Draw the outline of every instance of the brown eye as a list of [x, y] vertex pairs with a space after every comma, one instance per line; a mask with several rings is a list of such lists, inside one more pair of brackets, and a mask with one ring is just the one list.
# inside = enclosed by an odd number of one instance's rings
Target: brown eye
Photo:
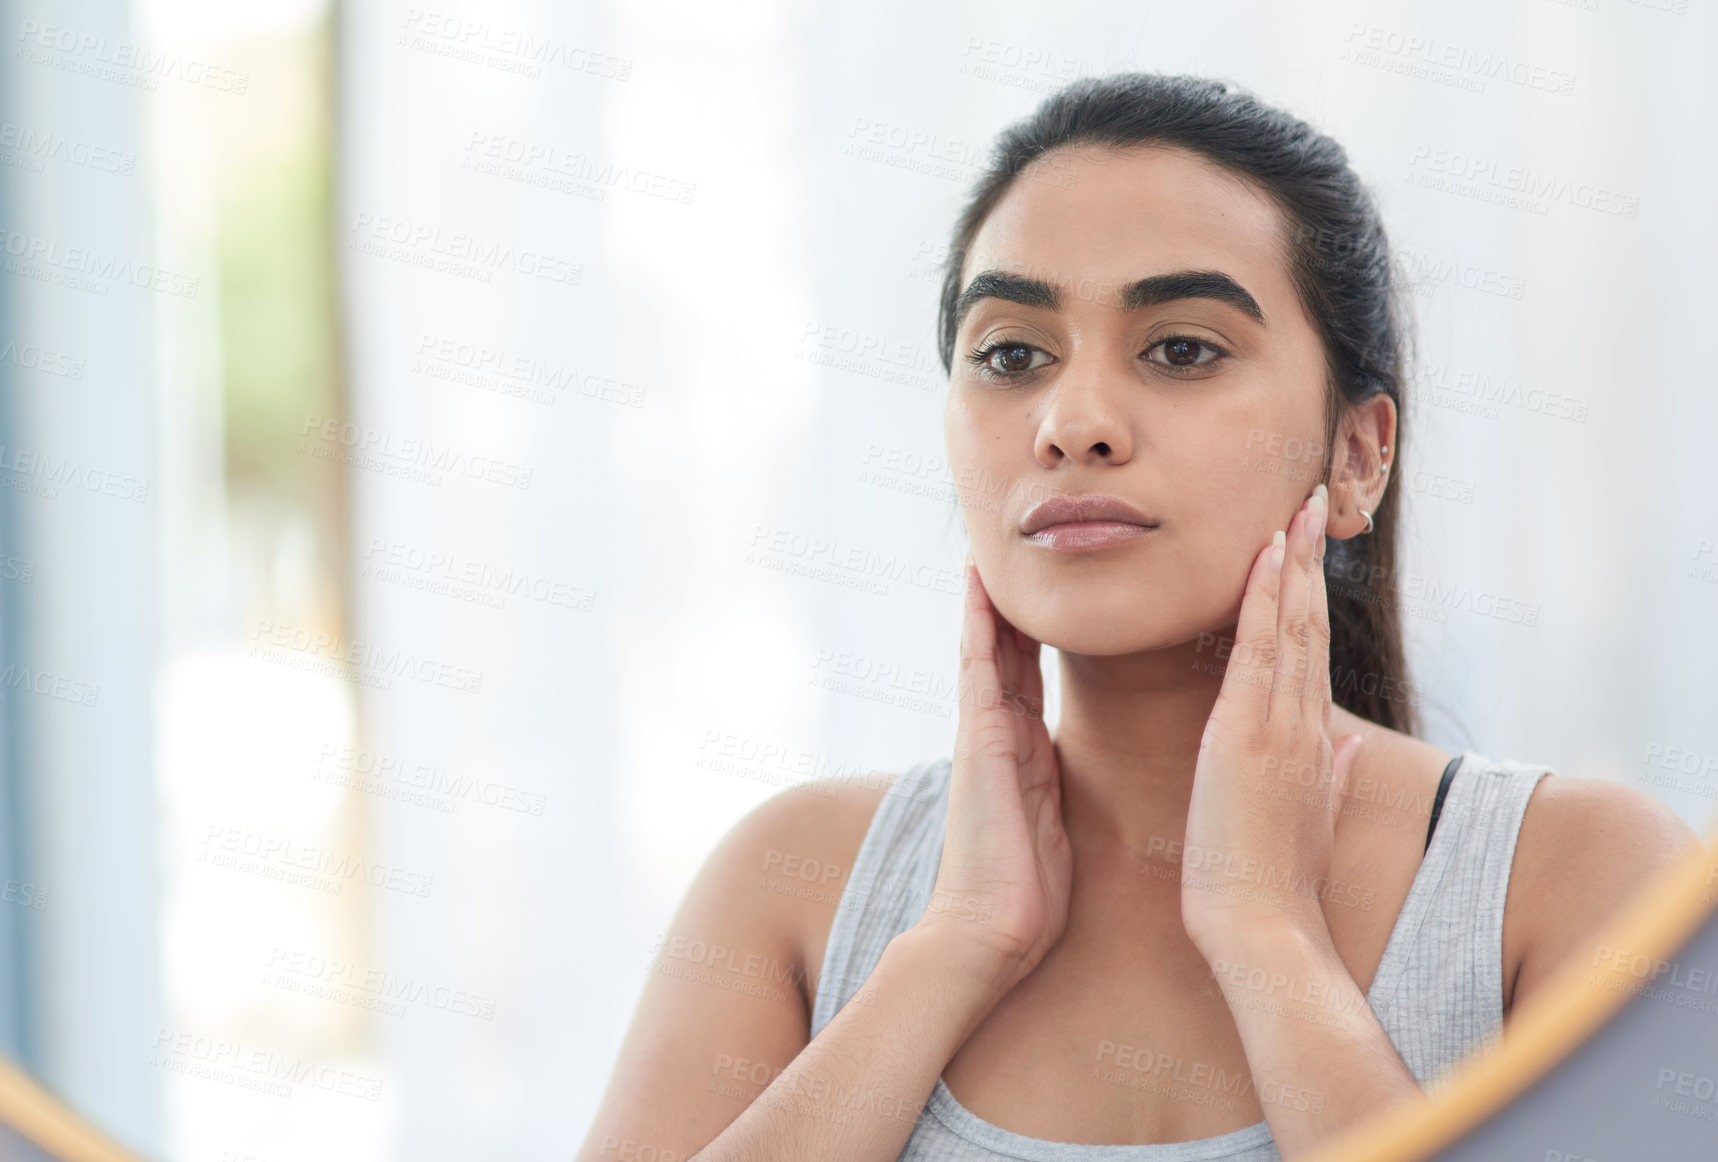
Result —
[[[1197, 339], [1181, 336], [1160, 341], [1147, 350], [1147, 356], [1153, 361], [1172, 368], [1192, 368], [1205, 365], [1217, 358], [1219, 353], [1213, 345]], [[1152, 353], [1162, 351], [1162, 358], [1152, 358]]]
[[1045, 365], [1050, 361], [1048, 355], [1030, 344], [1003, 342], [974, 352], [970, 357], [980, 374], [995, 379], [1002, 379], [1026, 374]]

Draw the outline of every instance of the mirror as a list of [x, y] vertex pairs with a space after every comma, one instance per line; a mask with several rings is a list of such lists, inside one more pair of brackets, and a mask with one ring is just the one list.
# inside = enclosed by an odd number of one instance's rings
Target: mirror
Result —
[[[999, 133], [1074, 80], [1137, 70], [1229, 78], [1333, 138], [1377, 200], [1413, 342], [1391, 461], [1395, 596], [1366, 568], [1330, 577], [1399, 622], [1404, 665], [1333, 668], [1342, 697], [1416, 715], [1424, 747], [1624, 789], [1702, 839], [1718, 824], [1718, 738], [1711, 723], [1718, 524], [1708, 472], [1712, 378], [1697, 350], [1710, 241], [1697, 192], [1713, 188], [1703, 105], [1673, 97], [1703, 72], [1710, 16], [1664, 4], [1541, 3], [1508, 27], [1423, 3], [1378, 16], [1332, 5], [1104, 6], [1073, 16], [962, 5], [933, 20], [922, 7], [480, 6], [95, 1], [14, 9], [0, 123], [0, 739], [0, 1046], [23, 1073], [12, 1110], [60, 1108], [98, 1148], [172, 1162], [683, 1155], [686, 1144], [603, 1130], [598, 1113], [646, 987], [668, 975], [719, 991], [837, 987], [850, 1002], [867, 984], [740, 945], [723, 965], [699, 964], [677, 910], [724, 835], [767, 800], [836, 813], [831, 778], [904, 811], [893, 781], [954, 753], [964, 557], [970, 537], [1000, 607], [1043, 622], [1044, 719], [1061, 729], [1079, 612], [1049, 616], [985, 538], [1042, 496], [977, 451], [978, 425], [952, 448], [936, 319], [951, 237]], [[1090, 1099], [1205, 1136], [1335, 1094], [1235, 1072], [1242, 1055], [1182, 1052], [1118, 1009], [1056, 1043]], [[1239, 419], [1201, 472], [1131, 475], [1134, 501], [1225, 522], [1264, 492], [1295, 506], [1332, 450], [1292, 424]], [[868, 814], [836, 860], [809, 843], [760, 848], [761, 893], [826, 935], [843, 903], [899, 900], [891, 875], [850, 882]], [[1413, 836], [1383, 871], [1307, 877], [1323, 910], [1355, 922], [1345, 951], [1370, 975], [1393, 928], [1369, 923], [1415, 876]], [[1246, 550], [1210, 534], [1209, 590], [1188, 598], [1190, 681], [1219, 682], [1238, 641], [1201, 606], [1270, 535]], [[1352, 788], [1341, 828], [1415, 831], [1443, 763]], [[701, 1092], [738, 1112], [785, 1070], [738, 1039], [689, 1061]], [[1045, 1112], [1008, 1102], [975, 1049], [941, 1079], [974, 1119], [1043, 1139]], [[1181, 944], [1178, 976], [1147, 955], [1157, 987], [1250, 1009], [1248, 955], [1210, 972]], [[1136, 820], [1133, 889], [1167, 899], [1188, 860], [1186, 835]], [[1621, 926], [1682, 895], [1648, 883], [1662, 844], [1610, 878]], [[1046, 198], [1094, 189], [1108, 171], [1053, 158], [1028, 180]], [[1259, 273], [1238, 282], [1287, 327], [1286, 268], [1246, 245]], [[1701, 918], [1687, 905], [1626, 955], [1664, 962]], [[1063, 261], [1068, 312], [1101, 306], [1115, 278]], [[1700, 1062], [1665, 1059], [1664, 1095], [1698, 1102]], [[1458, 780], [1438, 825], [1495, 826]], [[1281, 810], [1304, 808], [1309, 787], [1292, 763], [1271, 768]], [[1349, 237], [1313, 232], [1304, 251], [1337, 269], [1354, 258]], [[1216, 407], [1193, 379], [1152, 389], [1163, 408]], [[1549, 1139], [1542, 1149], [1607, 1160], [1595, 1145]], [[1204, 841], [1225, 875], [1246, 860]], [[1197, 485], [1246, 480], [1227, 502]], [[1158, 321], [1238, 328], [1212, 314]]]

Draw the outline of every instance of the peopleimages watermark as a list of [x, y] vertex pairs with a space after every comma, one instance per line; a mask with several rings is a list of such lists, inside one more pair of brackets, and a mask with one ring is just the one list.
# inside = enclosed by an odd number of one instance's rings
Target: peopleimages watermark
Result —
[[380, 1010], [396, 1016], [405, 1014], [402, 1002], [492, 1021], [497, 998], [441, 985], [432, 985], [413, 976], [375, 968], [363, 968], [355, 963], [276, 945], [266, 962], [263, 983], [305, 995]]
[[7, 879], [0, 888], [0, 901], [13, 904], [19, 907], [40, 910], [47, 906], [49, 895], [48, 889], [22, 881]]
[[444, 334], [425, 332], [420, 337], [410, 370], [428, 377], [553, 406], [562, 392], [639, 409], [645, 402], [645, 387], [582, 370], [570, 364], [559, 365], [497, 345], [470, 342]]
[[537, 249], [523, 248], [468, 232], [444, 230], [441, 226], [390, 215], [379, 215], [366, 211], [357, 213], [346, 248], [369, 256], [386, 258], [420, 268], [488, 283], [497, 269], [566, 286], [578, 285], [582, 276], [582, 265]]
[[0, 122], [0, 163], [31, 172], [43, 173], [49, 160], [87, 169], [129, 177], [136, 171], [137, 155], [49, 130], [40, 130], [11, 121]]
[[[1348, 693], [1412, 703], [1416, 708], [1424, 702], [1424, 691], [1398, 676], [1384, 675], [1369, 671], [1362, 673], [1356, 668], [1333, 664], [1330, 669], [1331, 697], [1339, 698]], [[1247, 652], [1244, 642], [1240, 651], [1235, 651], [1236, 639], [1229, 635], [1220, 635], [1207, 631], [1198, 635], [1190, 668], [1212, 677], [1226, 677], [1228, 662], [1232, 652], [1245, 656]], [[1207, 660], [1202, 656], [1208, 646], [1212, 648], [1213, 660]], [[1357, 594], [1370, 595], [1369, 589], [1356, 589]], [[1341, 593], [1342, 586], [1333, 585], [1333, 592]]]
[[301, 428], [299, 453], [410, 479], [416, 482], [439, 485], [443, 473], [525, 490], [532, 484], [533, 468], [491, 456], [475, 455], [450, 445], [415, 437], [398, 437], [393, 433], [329, 417], [307, 414]]
[[[1592, 967], [1598, 970], [1589, 977], [1588, 983], [1667, 1003], [1676, 1007], [1709, 1014], [1718, 1014], [1718, 971], [1703, 967], [1690, 966], [1600, 944], [1595, 950]], [[1633, 979], [1618, 980], [1619, 976]], [[1600, 973], [1609, 974], [1602, 979]]]
[[10, 662], [0, 672], [0, 702], [6, 701], [6, 692], [19, 689], [72, 704], [91, 707], [95, 706], [101, 688], [99, 684], [70, 678], [41, 668]]
[[382, 1093], [383, 1080], [346, 1070], [336, 1069], [270, 1049], [249, 1049], [241, 1043], [159, 1028], [149, 1063], [168, 1070], [282, 1097], [291, 1097], [295, 1086], [307, 1086], [333, 1094], [378, 1101]]
[[[884, 120], [855, 116], [842, 154], [856, 159], [965, 184], [980, 176], [988, 160], [988, 145], [981, 137], [954, 138], [940, 132]], [[1065, 158], [1054, 152], [1032, 158], [1023, 169], [1024, 180], [1059, 187], [1073, 186], [1079, 170]]]
[[1527, 62], [1496, 50], [1476, 48], [1417, 33], [1408, 33], [1378, 25], [1352, 22], [1341, 59], [1475, 92], [1483, 92], [1487, 80], [1500, 80], [1510, 84], [1564, 96], [1572, 95], [1577, 74]]
[[1028, 47], [979, 36], [968, 36], [956, 73], [1034, 92], [1047, 93], [1092, 70], [1087, 62], [1037, 47]]
[[393, 677], [403, 677], [461, 692], [476, 694], [481, 690], [484, 673], [402, 649], [390, 649], [355, 639], [347, 640], [337, 633], [266, 620], [259, 621], [251, 634], [246, 656], [389, 690]]
[[619, 81], [628, 81], [633, 65], [632, 60], [560, 42], [515, 29], [498, 26], [486, 20], [471, 20], [438, 9], [409, 8], [396, 42], [401, 46], [536, 79], [543, 75], [543, 66]]
[[[1147, 1047], [1139, 1047], [1102, 1038], [1097, 1042], [1092, 1079], [1149, 1091], [1190, 1103], [1230, 1110], [1239, 1096], [1253, 1090], [1253, 1078], [1247, 1069], [1230, 1072], [1219, 1065], [1189, 1060]], [[1287, 1106], [1303, 1112], [1322, 1112], [1326, 1101], [1324, 1092], [1307, 1090], [1270, 1080], [1254, 1094], [1261, 1104]]]
[[153, 92], [164, 79], [235, 95], [246, 94], [250, 74], [169, 52], [153, 52], [145, 46], [33, 20], [23, 20], [20, 25], [15, 58]]
[[337, 855], [322, 846], [301, 843], [238, 826], [215, 822], [208, 825], [196, 863], [241, 872], [338, 895], [346, 884], [356, 879], [371, 886], [419, 897], [429, 897], [435, 877], [401, 867], [350, 855]]
[[1462, 151], [1415, 145], [1409, 160], [1408, 179], [1415, 184], [1538, 214], [1547, 213], [1551, 202], [1559, 202], [1635, 220], [1638, 216], [1640, 197], [1525, 166], [1509, 165]]
[[835, 798], [838, 792], [833, 785], [816, 785], [818, 781], [841, 780], [862, 786], [879, 787], [886, 784], [889, 773], [856, 765], [786, 743], [767, 740], [737, 732], [707, 728], [699, 745], [699, 754], [692, 767], [767, 783], [825, 798]]
[[940, 676], [928, 670], [851, 652], [819, 648], [809, 684], [824, 690], [947, 719], [953, 717], [958, 691], [958, 681], [955, 677]]
[[612, 1158], [616, 1162], [689, 1162], [690, 1156], [665, 1147], [631, 1138], [623, 1139], [613, 1135], [606, 1135], [596, 1157], [607, 1160]]
[[935, 244], [921, 240], [907, 269], [906, 278], [910, 280], [930, 283], [940, 286], [947, 274], [946, 263], [949, 249], [947, 244]]
[[726, 946], [680, 935], [659, 934], [650, 950], [654, 971], [660, 974], [716, 987], [727, 991], [762, 997], [779, 1002], [788, 999], [789, 993], [781, 985], [796, 988], [805, 982], [805, 970], [797, 965], [784, 962], [771, 955]]
[[71, 459], [57, 458], [51, 454], [0, 444], [0, 481], [0, 487], [52, 499], [57, 498], [59, 486], [69, 486], [122, 500], [141, 502], [147, 499], [151, 483], [125, 474], [83, 465]]
[[791, 530], [756, 524], [743, 562], [886, 596], [892, 583], [901, 582], [930, 591], [959, 595], [964, 592], [963, 576], [955, 569], [918, 562], [895, 554], [885, 554], [857, 545], [844, 544], [837, 538], [808, 535]]
[[803, 326], [795, 359], [861, 376], [932, 392], [939, 390], [947, 382], [939, 357], [929, 343], [900, 340], [839, 326], [808, 321]]
[[1526, 283], [1524, 278], [1483, 266], [1462, 262], [1455, 258], [1412, 247], [1398, 247], [1393, 250], [1392, 260], [1403, 283], [1417, 292], [1428, 292], [1438, 286], [1447, 286], [1517, 301], [1523, 300]]
[[1591, 401], [1558, 392], [1523, 386], [1518, 382], [1466, 368], [1453, 368], [1448, 362], [1429, 362], [1410, 375], [1410, 383], [1420, 391], [1419, 398], [1433, 405], [1489, 419], [1498, 418], [1500, 406], [1516, 408], [1526, 413], [1584, 424], [1590, 414]]
[[1669, 1067], [1660, 1067], [1655, 1088], [1661, 1092], [1654, 1095], [1650, 1104], [1652, 1108], [1696, 1118], [1705, 1121], [1718, 1122], [1718, 1078]]
[[505, 608], [508, 598], [517, 597], [583, 612], [593, 612], [597, 592], [521, 569], [505, 568], [454, 553], [426, 549], [401, 541], [372, 537], [365, 553], [360, 576], [400, 584], [404, 587], [498, 609]]
[[1279, 867], [1246, 854], [1154, 835], [1148, 840], [1141, 871], [1158, 876], [1157, 861], [1179, 870], [1184, 881], [1203, 889], [1255, 898], [1249, 887], [1265, 893], [1285, 892], [1314, 897], [1319, 900], [1370, 912], [1377, 892], [1374, 888], [1322, 875], [1310, 876], [1302, 869]]
[[1665, 746], [1661, 743], [1648, 743], [1642, 761], [1643, 770], [1636, 772], [1636, 777], [1655, 786], [1678, 790], [1711, 798], [1718, 797], [1718, 753], [1704, 754], [1696, 750]]
[[879, 443], [871, 442], [861, 462], [857, 482], [947, 505], [957, 504], [959, 498], [951, 471], [940, 455], [924, 456], [910, 450], [894, 447], [885, 448]]
[[429, 807], [445, 803], [445, 811], [452, 812], [459, 800], [541, 817], [546, 807], [546, 795], [510, 784], [456, 772], [434, 763], [324, 742], [317, 757], [315, 781], [367, 790], [374, 786], [409, 789], [422, 793]]
[[8, 273], [97, 295], [106, 295], [112, 285], [125, 284], [176, 297], [196, 299], [200, 280], [153, 264], [140, 262], [85, 246], [65, 246], [58, 240], [0, 226], [0, 267]]
[[618, 189], [678, 204], [692, 204], [697, 183], [644, 168], [632, 167], [508, 135], [475, 130], [467, 144], [467, 155], [459, 168], [602, 202], [610, 189]]
[[0, 362], [49, 375], [75, 380], [82, 380], [87, 359], [80, 356], [74, 356], [36, 344], [25, 343], [21, 345], [15, 340], [7, 339], [0, 347]]

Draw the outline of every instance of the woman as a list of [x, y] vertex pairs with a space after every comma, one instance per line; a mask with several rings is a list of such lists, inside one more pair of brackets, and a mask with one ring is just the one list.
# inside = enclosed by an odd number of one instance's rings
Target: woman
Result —
[[[1644, 792], [1469, 752], [1456, 757], [1419, 739], [1394, 601], [1404, 352], [1387, 244], [1377, 211], [1334, 141], [1233, 87], [1196, 78], [1126, 75], [1075, 82], [1006, 133], [955, 232], [940, 314], [948, 450], [971, 540], [953, 759], [921, 763], [881, 788], [836, 781], [770, 799], [735, 826], [701, 870], [664, 940], [582, 1159], [1271, 1159], [1296, 1156], [1386, 1105], [1410, 1099], [1496, 1035], [1504, 1014], [1536, 993], [1638, 886], [1698, 842], [1688, 827]], [[1058, 648], [1064, 705], [1053, 740], [1042, 718], [1039, 642]]]

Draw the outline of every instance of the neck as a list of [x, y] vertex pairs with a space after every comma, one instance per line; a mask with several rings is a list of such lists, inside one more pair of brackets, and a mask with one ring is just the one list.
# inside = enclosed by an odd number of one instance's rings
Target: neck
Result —
[[[1219, 694], [1233, 628], [1167, 649], [1117, 656], [1080, 655], [1058, 652], [1061, 681], [1061, 712], [1053, 737], [1061, 774], [1064, 823], [1076, 851], [1144, 853], [1183, 838], [1201, 739]], [[1332, 704], [1329, 727], [1332, 740], [1353, 732], [1366, 735], [1369, 750], [1382, 728]]]

